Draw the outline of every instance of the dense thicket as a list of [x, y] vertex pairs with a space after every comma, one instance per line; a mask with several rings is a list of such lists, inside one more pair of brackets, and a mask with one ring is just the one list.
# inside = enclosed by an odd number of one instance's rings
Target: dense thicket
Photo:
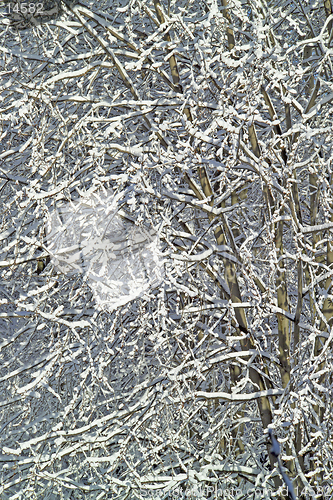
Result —
[[[57, 12], [40, 17], [12, 18], [6, 5], [1, 13], [0, 204], [0, 387], [0, 497], [6, 499], [69, 499], [218, 498], [227, 495], [237, 498], [286, 498], [286, 488], [269, 445], [267, 430], [271, 427], [281, 443], [281, 461], [300, 498], [327, 498], [333, 488], [332, 405], [332, 265], [333, 261], [332, 150], [333, 111], [332, 58], [333, 17], [331, 0], [183, 0], [102, 0], [63, 3]], [[44, 231], [48, 213], [87, 195], [109, 191], [118, 197], [119, 212], [129, 223], [159, 234], [165, 267], [164, 283], [113, 311], [99, 309], [84, 274], [63, 274], [48, 257]]]

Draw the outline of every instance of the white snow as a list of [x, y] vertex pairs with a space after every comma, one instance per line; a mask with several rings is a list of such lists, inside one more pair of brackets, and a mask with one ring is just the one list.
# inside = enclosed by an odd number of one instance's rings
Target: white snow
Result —
[[125, 222], [119, 214], [117, 200], [112, 191], [104, 192], [90, 191], [77, 201], [65, 203], [60, 207], [49, 212], [47, 224], [47, 248], [50, 253], [52, 262], [57, 271], [68, 274], [79, 273], [83, 274], [93, 293], [98, 309], [111, 311], [124, 304], [144, 294], [151, 287], [157, 286], [162, 282], [164, 264], [159, 251], [159, 237], [154, 231]]

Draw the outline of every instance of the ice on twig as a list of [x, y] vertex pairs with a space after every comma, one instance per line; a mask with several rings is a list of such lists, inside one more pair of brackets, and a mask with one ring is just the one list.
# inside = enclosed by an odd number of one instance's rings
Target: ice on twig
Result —
[[164, 268], [163, 260], [159, 249], [160, 245], [159, 238], [156, 232], [124, 220], [119, 214], [119, 208], [117, 200], [113, 192], [89, 191], [77, 200], [65, 203], [60, 207], [49, 212], [46, 231], [47, 235], [47, 247], [56, 270], [67, 274], [82, 273], [93, 293], [98, 309], [111, 311], [135, 298], [142, 296], [150, 288], [158, 286], [162, 280]]

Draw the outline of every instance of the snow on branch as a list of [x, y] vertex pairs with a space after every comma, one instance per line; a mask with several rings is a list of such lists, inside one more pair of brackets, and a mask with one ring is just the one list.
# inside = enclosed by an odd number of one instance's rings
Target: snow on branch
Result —
[[199, 391], [195, 393], [196, 398], [214, 399], [218, 399], [226, 401], [243, 402], [250, 401], [264, 397], [271, 396], [275, 396], [283, 394], [283, 389], [269, 389], [267, 390], [254, 392], [254, 393], [245, 394], [231, 393], [231, 394], [223, 392], [209, 392]]

